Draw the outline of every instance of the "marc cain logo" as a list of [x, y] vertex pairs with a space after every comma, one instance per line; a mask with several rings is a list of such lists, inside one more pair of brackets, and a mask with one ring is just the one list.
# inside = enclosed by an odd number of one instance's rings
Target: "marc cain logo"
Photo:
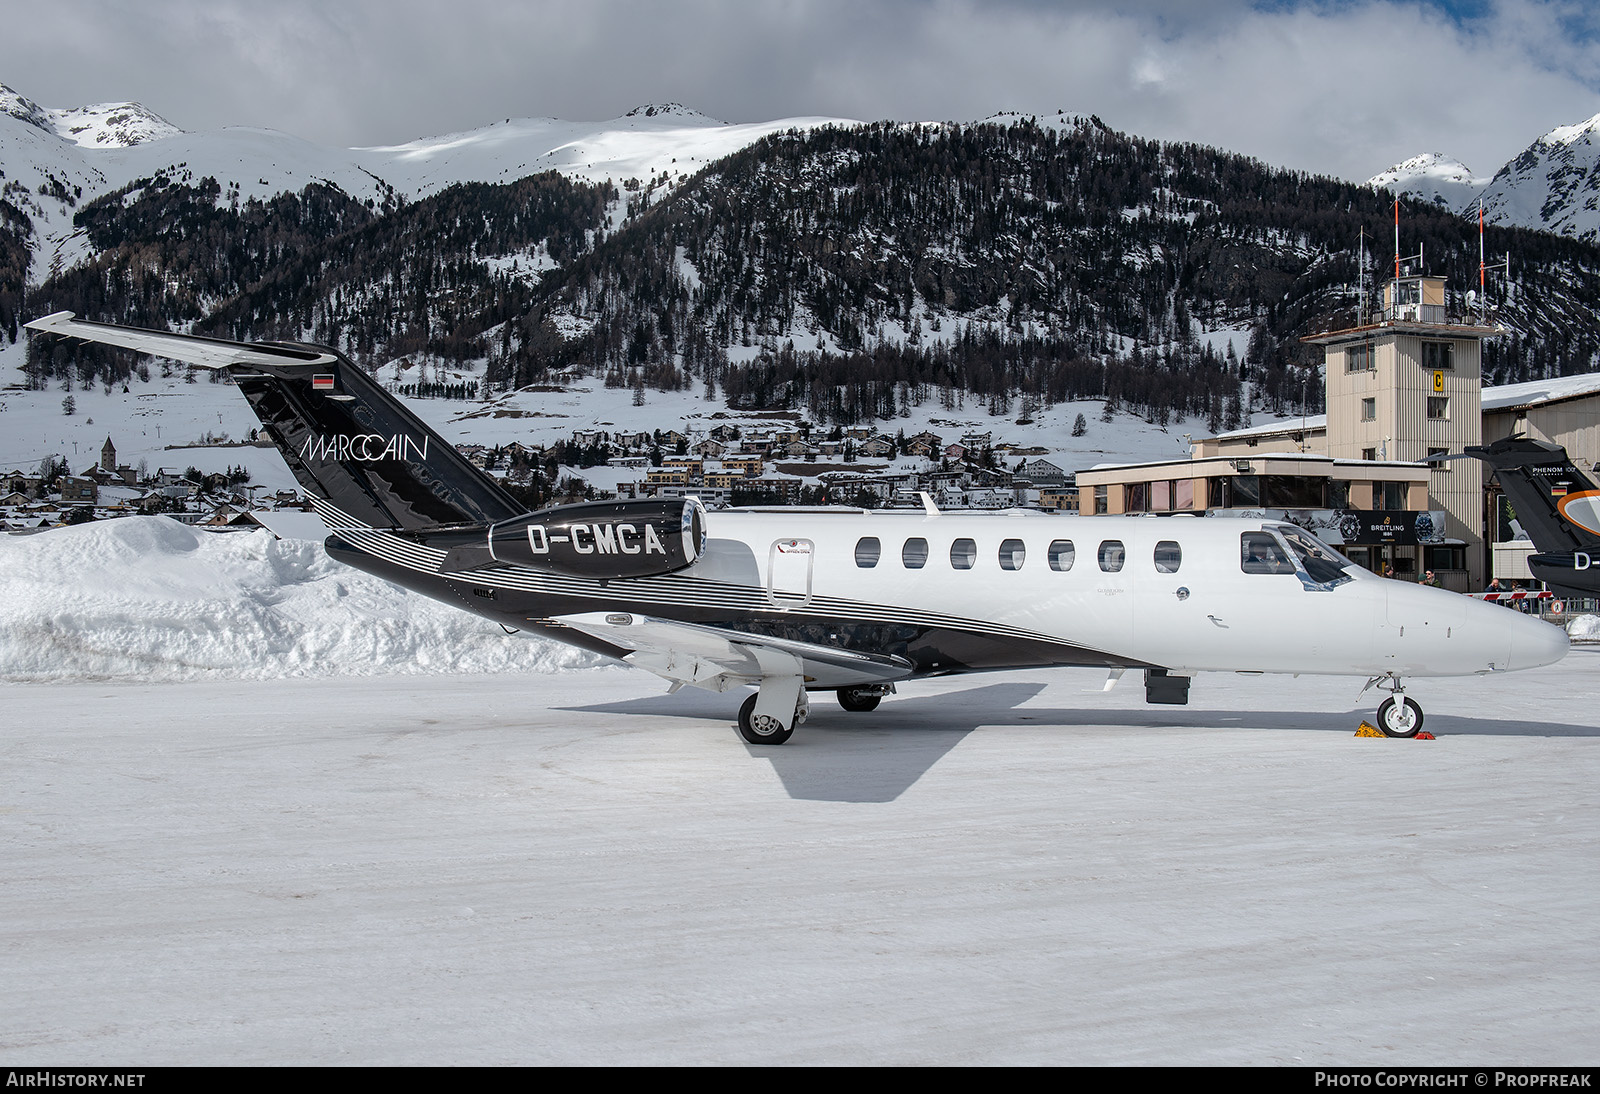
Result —
[[384, 435], [372, 433], [355, 435], [309, 435], [298, 456], [303, 460], [334, 461], [377, 462], [390, 459], [411, 460], [426, 460], [428, 453], [428, 439], [425, 435], [420, 441], [404, 434]]

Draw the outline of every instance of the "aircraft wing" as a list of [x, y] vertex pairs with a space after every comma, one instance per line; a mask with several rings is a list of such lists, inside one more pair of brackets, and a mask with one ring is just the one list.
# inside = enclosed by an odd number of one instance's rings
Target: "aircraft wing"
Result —
[[883, 684], [911, 676], [912, 664], [897, 656], [865, 653], [820, 645], [620, 612], [616, 613], [588, 613], [558, 617], [549, 622], [579, 631], [630, 652], [622, 659], [672, 682], [675, 688], [687, 684], [720, 692], [739, 685], [760, 684], [763, 678], [800, 676], [808, 686], [830, 688]]
[[217, 369], [240, 366], [280, 370], [287, 367], [298, 370], [335, 365], [334, 357], [305, 349], [261, 343], [247, 344], [218, 339], [138, 328], [124, 327], [77, 319], [71, 311], [62, 311], [28, 322], [25, 326], [31, 330], [130, 349], [206, 368]]

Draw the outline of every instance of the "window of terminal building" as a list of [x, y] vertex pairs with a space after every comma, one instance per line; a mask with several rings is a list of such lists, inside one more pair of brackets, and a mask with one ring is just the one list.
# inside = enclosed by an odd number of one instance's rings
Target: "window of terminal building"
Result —
[[1149, 507], [1149, 483], [1135, 482], [1124, 484], [1124, 499], [1123, 512], [1128, 513], [1138, 513], [1147, 512]]
[[1261, 487], [1261, 503], [1264, 507], [1291, 509], [1319, 509], [1328, 507], [1328, 480], [1317, 476], [1298, 476], [1277, 475], [1260, 477]]
[[1422, 363], [1424, 368], [1430, 370], [1442, 369], [1447, 370], [1453, 369], [1453, 343], [1424, 341], [1422, 345]]
[[1361, 401], [1361, 421], [1376, 421], [1376, 402], [1375, 397], [1372, 398], [1363, 398]]
[[1345, 351], [1345, 367], [1347, 373], [1371, 371], [1375, 370], [1375, 349], [1370, 343], [1348, 347]]
[[1374, 509], [1385, 511], [1402, 511], [1407, 509], [1408, 484], [1404, 482], [1373, 482]]
[[[1453, 462], [1442, 460], [1431, 465], [1434, 472], [1450, 472], [1453, 468]], [[1445, 456], [1449, 454], [1448, 448], [1442, 447], [1430, 447], [1427, 454], [1429, 459]]]
[[1373, 447], [1362, 448], [1362, 460], [1367, 461], [1377, 461], [1377, 449]]
[[1328, 508], [1335, 509], [1350, 509], [1350, 482], [1346, 480], [1329, 480], [1328, 487]]
[[1101, 485], [1094, 487], [1094, 514], [1103, 515], [1109, 513], [1108, 500], [1108, 486]]
[[1466, 569], [1465, 546], [1424, 546], [1424, 564], [1426, 569], [1437, 571]]
[[1427, 401], [1427, 417], [1431, 420], [1449, 420], [1449, 399], [1445, 396], [1428, 396]]

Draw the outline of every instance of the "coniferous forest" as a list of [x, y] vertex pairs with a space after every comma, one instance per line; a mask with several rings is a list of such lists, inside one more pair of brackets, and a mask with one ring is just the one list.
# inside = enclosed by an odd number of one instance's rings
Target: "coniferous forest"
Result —
[[[1236, 427], [1250, 411], [1320, 410], [1319, 351], [1302, 346], [1300, 335], [1354, 321], [1360, 235], [1365, 231], [1368, 287], [1392, 270], [1391, 196], [1359, 185], [1280, 169], [1211, 148], [1130, 138], [1089, 119], [1060, 124], [872, 125], [791, 132], [767, 138], [670, 187], [663, 178], [592, 187], [549, 172], [504, 185], [462, 184], [416, 202], [359, 203], [327, 183], [264, 201], [242, 201], [210, 178], [151, 177], [86, 205], [75, 216], [95, 256], [22, 295], [27, 219], [0, 202], [0, 337], [15, 338], [18, 319], [66, 308], [88, 318], [248, 339], [284, 339], [332, 344], [369, 368], [403, 355], [483, 366], [480, 394], [586, 373], [616, 387], [697, 390], [728, 405], [793, 408], [830, 424], [864, 423], [929, 399], [1026, 417], [1031, 407], [1091, 397], [1159, 423], [1193, 418], [1212, 430]], [[1491, 227], [1487, 254], [1512, 256], [1511, 278], [1490, 281], [1488, 301], [1511, 335], [1485, 346], [1487, 384], [1600, 369], [1600, 248], [1545, 233]], [[1402, 203], [1402, 245], [1459, 292], [1478, 284], [1477, 225], [1428, 205]], [[29, 357], [32, 384], [113, 382], [135, 364], [96, 348], [38, 344]], [[1220, 328], [1239, 332], [1231, 346], [1203, 334]]]

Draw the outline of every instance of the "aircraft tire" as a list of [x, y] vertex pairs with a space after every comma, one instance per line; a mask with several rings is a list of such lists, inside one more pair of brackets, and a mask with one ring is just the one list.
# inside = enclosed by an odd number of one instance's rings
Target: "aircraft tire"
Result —
[[1398, 696], [1392, 696], [1380, 705], [1377, 712], [1378, 726], [1386, 736], [1394, 738], [1414, 738], [1421, 730], [1424, 719], [1423, 712], [1417, 703], [1409, 698]]
[[841, 688], [836, 693], [839, 704], [845, 711], [857, 713], [871, 712], [876, 709], [881, 701], [882, 696], [875, 693], [867, 692], [863, 689]]
[[759, 693], [749, 696], [741, 706], [738, 716], [738, 723], [741, 734], [747, 742], [760, 745], [779, 745], [785, 743], [792, 735], [794, 726], [784, 727], [773, 719], [763, 716], [758, 719], [754, 712]]

